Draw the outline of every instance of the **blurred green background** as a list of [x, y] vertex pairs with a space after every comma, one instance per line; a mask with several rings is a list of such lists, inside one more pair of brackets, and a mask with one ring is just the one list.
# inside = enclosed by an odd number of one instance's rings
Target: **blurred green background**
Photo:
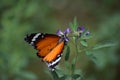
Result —
[[36, 50], [35, 50], [24, 41], [24, 38], [26, 34], [34, 32], [52, 33], [54, 34], [58, 29], [62, 29], [63, 30], [68, 27], [69, 27], [69, 22], [71, 22], [75, 16], [76, 16], [80, 26], [84, 26], [90, 30], [92, 36], [93, 36], [88, 42], [90, 47], [96, 45], [94, 44], [109, 41], [116, 43], [116, 46], [95, 51], [95, 52], [91, 53], [96, 59], [97, 60], [93, 60], [95, 59], [83, 53], [80, 54], [80, 57], [78, 65], [77, 63], [78, 68], [82, 70], [84, 72], [85, 80], [120, 80], [120, 30], [120, 1], [118, 0], [0, 0], [0, 80], [52, 80], [51, 75], [46, 74], [47, 67], [36, 55]]

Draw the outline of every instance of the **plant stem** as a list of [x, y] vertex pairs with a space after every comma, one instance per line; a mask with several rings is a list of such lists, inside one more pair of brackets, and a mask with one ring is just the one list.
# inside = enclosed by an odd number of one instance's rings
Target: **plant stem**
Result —
[[[74, 61], [73, 68], [71, 75], [71, 77], [74, 73], [77, 61], [79, 51], [78, 50], [78, 45], [77, 47], [78, 43], [76, 42], [78, 42], [76, 38], [75, 41], [75, 47], [76, 51], [75, 49], [76, 52], [74, 60], [75, 59]], [[74, 80], [73, 77], [72, 80]]]

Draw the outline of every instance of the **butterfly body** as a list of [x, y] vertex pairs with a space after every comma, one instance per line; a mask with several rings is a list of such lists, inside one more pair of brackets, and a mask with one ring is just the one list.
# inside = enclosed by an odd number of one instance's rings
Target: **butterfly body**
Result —
[[30, 34], [25, 37], [25, 41], [29, 43], [30, 45], [34, 46], [35, 49], [38, 50], [37, 55], [38, 56], [42, 58], [42, 60], [46, 63], [49, 68], [49, 69], [53, 71], [54, 70], [56, 66], [59, 62], [61, 58], [61, 56], [65, 43], [64, 39], [62, 39], [64, 38], [54, 34], [49, 34], [37, 33], [33, 33], [31, 34]]

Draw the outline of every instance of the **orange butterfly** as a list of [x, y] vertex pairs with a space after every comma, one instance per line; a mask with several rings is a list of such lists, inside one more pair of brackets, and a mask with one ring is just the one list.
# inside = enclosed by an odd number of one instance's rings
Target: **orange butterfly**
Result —
[[65, 43], [64, 37], [59, 36], [54, 34], [49, 34], [37, 33], [33, 33], [29, 35], [28, 34], [25, 38], [25, 41], [29, 43], [30, 45], [34, 46], [35, 49], [38, 50], [37, 55], [38, 56], [42, 58], [42, 59], [47, 65], [50, 70], [54, 71], [54, 70], [56, 66], [59, 62], [61, 58], [61, 56]]

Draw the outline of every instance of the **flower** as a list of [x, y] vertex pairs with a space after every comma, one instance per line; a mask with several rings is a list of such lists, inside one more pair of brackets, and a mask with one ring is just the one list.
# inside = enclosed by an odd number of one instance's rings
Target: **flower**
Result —
[[70, 28], [67, 28], [64, 32], [64, 34], [69, 34], [71, 32]]
[[57, 31], [56, 34], [61, 37], [63, 37], [63, 38], [67, 43], [69, 40], [70, 39], [66, 36], [71, 32], [70, 28], [68, 28], [63, 32], [60, 30]]
[[82, 25], [82, 27], [77, 27], [77, 31], [80, 33], [82, 33], [86, 30], [85, 29]]
[[85, 27], [81, 26], [83, 27], [77, 27], [77, 31], [79, 35], [78, 36], [79, 39], [82, 35], [87, 36], [91, 33], [90, 32], [85, 30]]
[[86, 31], [86, 36], [90, 35], [90, 34], [89, 30], [87, 33]]

